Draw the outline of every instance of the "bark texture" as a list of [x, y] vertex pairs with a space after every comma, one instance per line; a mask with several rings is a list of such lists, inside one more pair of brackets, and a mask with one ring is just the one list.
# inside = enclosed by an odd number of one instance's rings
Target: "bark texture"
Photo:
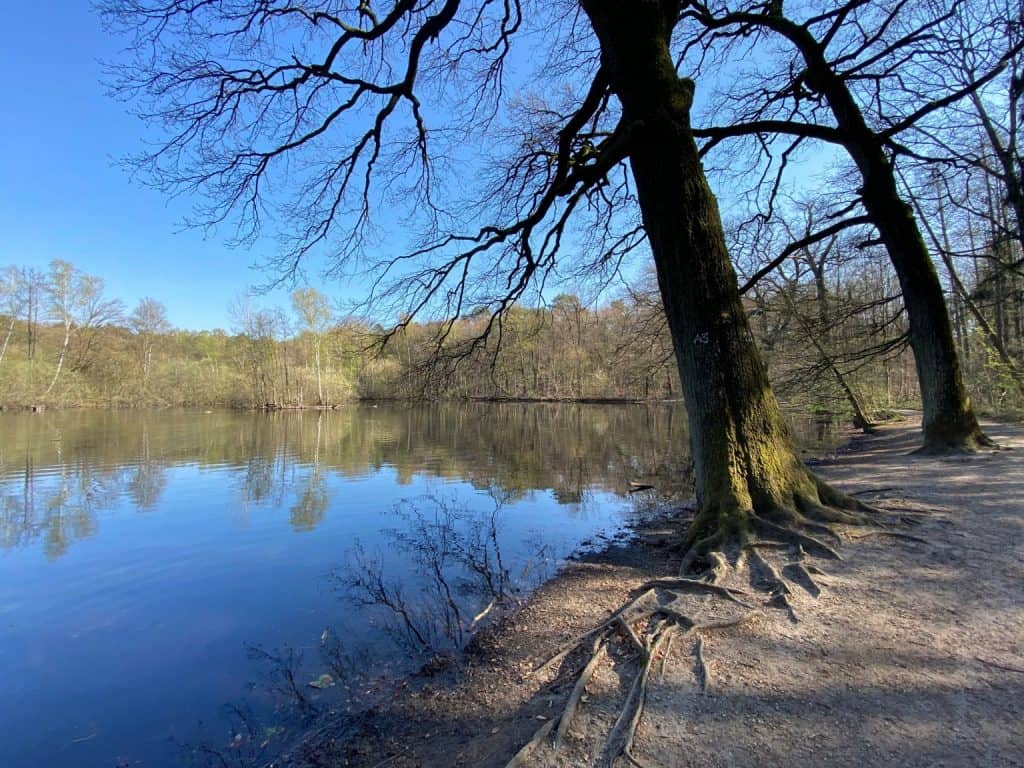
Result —
[[678, 3], [653, 0], [625, 3], [614, 0], [583, 0], [582, 4], [601, 42], [602, 65], [623, 108], [623, 119], [630, 132], [629, 157], [647, 233], [654, 256], [660, 290], [677, 357], [687, 409], [700, 510], [688, 536], [692, 551], [703, 553], [723, 544], [744, 543], [760, 525], [779, 531], [804, 522], [808, 514], [819, 515], [828, 503], [850, 501], [826, 487], [802, 465], [773, 393], [740, 301], [736, 278], [726, 246], [718, 207], [704, 174], [689, 123], [694, 83], [678, 77], [669, 50], [669, 38], [678, 13]]
[[909, 340], [914, 353], [923, 407], [923, 451], [933, 453], [969, 450], [994, 444], [983, 433], [975, 416], [963, 378], [955, 346], [952, 326], [939, 278], [910, 205], [900, 197], [892, 164], [885, 153], [880, 136], [870, 128], [844, 81], [827, 62], [823, 48], [806, 29], [779, 18], [776, 22], [798, 47], [808, 66], [803, 79], [808, 88], [824, 96], [835, 119], [841, 142], [858, 168], [863, 180], [862, 201], [888, 251], [900, 284], [909, 323]]

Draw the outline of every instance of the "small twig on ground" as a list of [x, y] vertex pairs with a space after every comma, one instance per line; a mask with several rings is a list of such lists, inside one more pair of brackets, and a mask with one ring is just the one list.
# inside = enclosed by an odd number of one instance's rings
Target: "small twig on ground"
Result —
[[983, 664], [1006, 671], [1022, 674], [1024, 674], [1024, 668], [1016, 667], [1011, 665], [1007, 665], [985, 659], [981, 657], [975, 656], [975, 660]]
[[696, 674], [702, 694], [707, 694], [710, 686], [710, 671], [704, 656], [704, 641], [699, 635], [695, 644], [694, 654], [696, 658]]
[[901, 540], [927, 545], [932, 544], [928, 540], [915, 536], [895, 531], [891, 531], [882, 529], [876, 529], [855, 535], [849, 534], [850, 538], [855, 541], [866, 539], [875, 536], [884, 536]]

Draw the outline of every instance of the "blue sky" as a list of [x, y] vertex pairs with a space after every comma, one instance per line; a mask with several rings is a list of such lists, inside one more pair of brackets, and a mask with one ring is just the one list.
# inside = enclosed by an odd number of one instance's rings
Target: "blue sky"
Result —
[[[229, 305], [250, 286], [267, 282], [268, 276], [252, 267], [275, 253], [275, 243], [268, 239], [248, 248], [232, 249], [225, 244], [231, 226], [209, 233], [183, 229], [181, 222], [191, 209], [188, 199], [172, 199], [133, 180], [115, 161], [140, 148], [147, 128], [104, 91], [101, 61], [117, 58], [121, 42], [105, 33], [88, 0], [54, 0], [37, 4], [15, 4], [7, 10], [6, 23], [0, 30], [0, 66], [5, 74], [0, 141], [0, 267], [11, 264], [45, 270], [52, 259], [61, 258], [105, 280], [108, 297], [121, 299], [130, 310], [142, 296], [162, 301], [174, 326], [191, 329], [231, 327]], [[338, 301], [351, 301], [357, 292], [342, 282], [319, 283], [314, 269], [307, 270], [313, 284]], [[288, 305], [287, 291], [281, 290], [256, 298], [257, 305]], [[812, 157], [803, 175], [824, 165], [819, 157]]]
[[[249, 285], [265, 281], [250, 265], [270, 252], [270, 243], [246, 251], [224, 246], [225, 233], [184, 232], [179, 224], [189, 209], [187, 201], [169, 201], [164, 195], [134, 182], [114, 162], [139, 145], [145, 127], [104, 91], [99, 60], [115, 56], [119, 43], [107, 36], [86, 0], [51, 0], [39, 3], [16, 3], [5, 9], [5, 23], [0, 29], [0, 71], [5, 72], [0, 123], [0, 263], [45, 269], [51, 259], [62, 258], [104, 279], [109, 297], [122, 299], [130, 309], [141, 297], [150, 296], [166, 304], [170, 321], [178, 327], [197, 329], [230, 326], [227, 304]], [[287, 303], [283, 291], [258, 299], [262, 303]], [[344, 291], [338, 286], [317, 286], [334, 294]]]
[[[276, 243], [269, 238], [249, 248], [230, 248], [226, 243], [232, 233], [230, 222], [212, 233], [182, 227], [192, 208], [189, 199], [173, 199], [132, 179], [117, 161], [140, 149], [149, 129], [130, 113], [127, 106], [107, 95], [102, 62], [116, 60], [124, 43], [106, 32], [88, 0], [53, 0], [37, 4], [16, 4], [9, 9], [0, 36], [0, 70], [6, 74], [0, 132], [0, 268], [11, 264], [46, 271], [50, 261], [58, 257], [105, 281], [107, 297], [121, 299], [130, 310], [142, 297], [152, 297], [165, 304], [171, 324], [186, 329], [231, 328], [229, 305], [250, 286], [266, 284], [272, 276], [253, 268], [275, 254]], [[314, 265], [305, 264], [310, 283], [343, 305], [361, 297], [358, 283], [320, 282]], [[254, 304], [289, 306], [286, 289], [255, 297]], [[390, 217], [386, 210], [374, 217], [386, 226]]]

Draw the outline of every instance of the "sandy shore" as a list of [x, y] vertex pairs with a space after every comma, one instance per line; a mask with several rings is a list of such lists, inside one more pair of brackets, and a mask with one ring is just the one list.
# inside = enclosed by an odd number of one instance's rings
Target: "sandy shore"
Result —
[[[989, 433], [1010, 450], [965, 457], [936, 458], [909, 456], [919, 436], [911, 426], [888, 426], [877, 436], [863, 438], [816, 470], [836, 486], [884, 508], [923, 520], [907, 532], [927, 543], [849, 531], [841, 561], [821, 562], [820, 595], [795, 588], [792, 600], [798, 622], [785, 610], [768, 607], [741, 626], [702, 637], [706, 689], [692, 639], [672, 646], [661, 675], [652, 675], [632, 754], [645, 766], [1024, 766], [1024, 426], [988, 424]], [[292, 766], [504, 766], [543, 724], [560, 715], [584, 655], [578, 653], [541, 675], [530, 675], [538, 663], [619, 607], [642, 582], [673, 573], [674, 557], [664, 543], [684, 520], [667, 520], [644, 531], [640, 540], [567, 567], [557, 578], [541, 587], [523, 609], [480, 634], [453, 667], [430, 679], [416, 679], [388, 705], [370, 714], [357, 732], [323, 727], [285, 762]], [[610, 647], [589, 685], [565, 740], [556, 752], [546, 740], [522, 764], [541, 766], [605, 765], [603, 749], [637, 670], [637, 656], [624, 641]], [[694, 615], [720, 619], [736, 609], [713, 596], [694, 595], [688, 609]]]

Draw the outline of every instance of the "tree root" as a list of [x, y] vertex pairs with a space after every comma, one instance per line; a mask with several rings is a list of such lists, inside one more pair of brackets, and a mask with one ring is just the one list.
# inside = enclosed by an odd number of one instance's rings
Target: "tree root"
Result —
[[[815, 574], [821, 575], [821, 570], [812, 566], [808, 566], [801, 562], [796, 562], [785, 565], [782, 570], [782, 574], [790, 581], [797, 584], [807, 592], [814, 598], [819, 597], [823, 591], [821, 586], [814, 577]], [[810, 570], [813, 568], [815, 573]]]
[[[651, 582], [651, 586], [606, 620], [536, 668], [534, 673], [549, 667], [572, 652], [589, 638], [593, 638], [587, 661], [577, 676], [572, 690], [559, 717], [543, 723], [505, 767], [516, 768], [527, 765], [533, 752], [543, 744], [554, 730], [555, 734], [551, 747], [556, 751], [561, 749], [583, 697], [585, 689], [605, 656], [610, 633], [618, 631], [628, 638], [631, 646], [641, 642], [639, 666], [619, 715], [608, 736], [603, 753], [603, 765], [612, 766], [619, 757], [624, 757], [637, 766], [644, 764], [631, 753], [637, 730], [643, 714], [650, 675], [659, 659], [662, 676], [673, 640], [681, 634], [682, 639], [696, 636], [701, 691], [707, 691], [711, 677], [702, 653], [703, 633], [739, 626], [760, 613], [758, 609], [752, 609], [740, 616], [724, 620], [699, 623], [668, 605], [652, 605], [644, 612], [628, 616], [656, 589], [667, 589], [666, 582], [685, 590], [697, 583], [709, 588], [715, 585], [688, 580], [667, 579]], [[739, 603], [731, 593], [742, 591], [719, 588], [708, 592], [720, 597], [726, 596]], [[631, 626], [635, 622], [648, 627], [641, 637]]]
[[796, 611], [790, 599], [792, 592], [783, 577], [773, 565], [759, 554], [758, 547], [749, 545], [744, 548], [743, 554], [752, 562], [751, 575], [770, 596], [770, 604], [785, 608], [791, 621], [796, 624], [799, 620]]
[[[610, 731], [600, 757], [600, 764], [611, 767], [622, 758], [642, 768], [644, 764], [633, 752], [634, 742], [644, 712], [649, 682], [653, 670], [663, 679], [671, 648], [693, 639], [694, 678], [701, 693], [709, 693], [712, 681], [706, 653], [706, 633], [735, 627], [762, 613], [764, 607], [784, 608], [792, 622], [798, 622], [794, 584], [814, 599], [823, 592], [816, 577], [824, 574], [810, 558], [843, 559], [836, 548], [845, 540], [881, 536], [923, 544], [927, 540], [888, 528], [901, 520], [884, 510], [837, 492], [811, 475], [818, 494], [806, 490], [806, 496], [794, 494], [792, 508], [767, 505], [740, 513], [746, 524], [736, 525], [735, 507], [723, 509], [720, 524], [707, 534], [708, 518], [694, 520], [695, 529], [707, 535], [691, 538], [681, 560], [679, 576], [654, 579], [642, 584], [627, 602], [587, 632], [570, 641], [527, 675], [536, 675], [563, 662], [578, 650], [586, 649], [585, 660], [563, 665], [559, 674], [571, 674], [575, 681], [559, 716], [543, 724], [506, 767], [524, 766], [535, 749], [543, 748], [554, 730], [550, 746], [556, 753], [561, 750], [584, 699], [584, 692], [603, 662], [627, 663], [635, 667], [623, 705]], [[720, 620], [698, 619], [684, 602], [696, 594], [710, 599], [699, 604], [714, 611], [714, 598], [747, 608], [744, 614]], [[748, 568], [752, 591], [737, 588], [740, 569]], [[616, 638], [629, 649], [626, 654], [609, 652]], [[761, 593], [767, 598], [761, 607], [754, 606], [754, 595]], [[859, 535], [850, 534], [849, 527], [865, 528]]]
[[903, 488], [894, 486], [892, 487], [885, 487], [864, 489], [859, 491], [852, 492], [848, 495], [856, 497], [873, 494], [878, 494], [899, 491], [903, 491]]
[[604, 752], [605, 764], [611, 768], [618, 756], [629, 751], [645, 701], [647, 684], [656, 645], [660, 645], [661, 634], [653, 641], [648, 637], [646, 648], [648, 652], [644, 656], [642, 665], [632, 684], [619, 716], [608, 735]]
[[536, 748], [545, 740], [557, 723], [557, 720], [549, 720], [539, 727], [528, 743], [522, 747], [510, 761], [506, 764], [505, 768], [520, 768], [523, 766], [529, 765], [528, 760]]
[[751, 605], [739, 599], [736, 595], [747, 596], [745, 592], [739, 589], [725, 587], [700, 580], [681, 578], [668, 578], [653, 580], [645, 583], [641, 588], [645, 590], [662, 589], [680, 591], [707, 592], [722, 597], [743, 607], [751, 608]]
[[765, 519], [755, 514], [751, 514], [751, 519], [755, 530], [769, 537], [799, 545], [808, 550], [836, 560], [842, 560], [841, 555], [831, 546], [813, 536], [803, 533], [792, 527], [780, 525]]
[[709, 583], [716, 584], [726, 577], [730, 569], [728, 562], [722, 553], [716, 551], [708, 554], [707, 558], [710, 562], [710, 566], [707, 570], [705, 575]]
[[931, 542], [924, 538], [896, 531], [881, 529], [872, 529], [856, 535], [849, 535], [852, 540], [857, 541], [877, 536], [883, 536], [896, 539], [930, 546]]
[[1017, 673], [1024, 674], [1024, 668], [1000, 663], [982, 658], [983, 657], [975, 656], [975, 660], [985, 665], [1002, 670]]
[[532, 671], [528, 676], [533, 676], [547, 669], [562, 660], [583, 643], [594, 635], [607, 629], [618, 622], [620, 618], [637, 609], [646, 599], [654, 594], [653, 589], [645, 589], [642, 593], [617, 610], [606, 620], [575, 640], [568, 644]]
[[579, 675], [573, 689], [560, 717], [553, 748], [557, 751], [561, 746], [586, 687], [598, 665], [605, 653], [605, 635], [600, 635], [596, 638], [590, 655], [590, 659]]
[[702, 638], [698, 636], [695, 646], [694, 653], [696, 661], [696, 674], [700, 688], [702, 693], [706, 694], [710, 686], [710, 672], [704, 654], [704, 643]]

